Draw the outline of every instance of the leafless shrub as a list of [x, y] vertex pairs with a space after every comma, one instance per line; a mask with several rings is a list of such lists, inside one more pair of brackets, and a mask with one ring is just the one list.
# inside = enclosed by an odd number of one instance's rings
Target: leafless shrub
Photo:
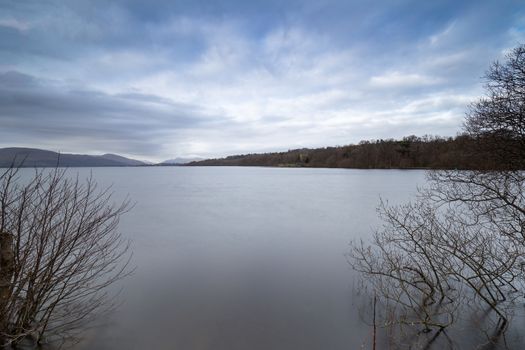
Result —
[[[524, 280], [525, 245], [520, 237], [509, 231], [513, 224], [503, 216], [514, 217], [513, 212], [503, 215], [485, 211], [474, 217], [469, 207], [462, 202], [447, 202], [435, 201], [432, 197], [438, 195], [435, 189], [421, 193], [416, 201], [407, 205], [395, 206], [380, 205], [380, 213], [385, 223], [383, 229], [375, 233], [371, 246], [362, 242], [353, 244], [349, 260], [354, 269], [361, 272], [365, 280], [381, 298], [389, 316], [382, 325], [389, 326], [396, 324], [419, 326], [422, 332], [441, 331], [453, 323], [461, 312], [487, 308], [493, 311], [502, 322], [501, 328], [505, 328], [512, 312], [516, 298], [523, 298]], [[505, 208], [497, 207], [500, 212]]]
[[65, 170], [54, 169], [50, 171], [36, 170], [31, 180], [21, 180], [17, 169], [10, 168], [0, 176], [0, 248], [2, 252], [0, 264], [0, 339], [5, 347], [29, 338], [40, 343], [45, 337], [49, 340], [66, 339], [75, 334], [79, 327], [93, 320], [94, 316], [112, 307], [113, 303], [112, 295], [105, 288], [129, 273], [128, 265], [130, 257], [129, 244], [116, 229], [120, 216], [130, 208], [129, 201], [116, 205], [108, 189], [99, 190], [91, 177], [85, 182], [67, 177]]

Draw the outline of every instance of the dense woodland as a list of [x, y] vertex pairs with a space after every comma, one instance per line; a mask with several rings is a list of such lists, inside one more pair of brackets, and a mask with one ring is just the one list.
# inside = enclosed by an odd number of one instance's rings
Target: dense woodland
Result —
[[237, 155], [219, 159], [210, 159], [191, 163], [188, 165], [207, 166], [265, 166], [298, 167], [360, 168], [365, 169], [385, 169], [396, 168], [405, 169], [418, 168], [441, 169], [497, 169], [502, 167], [496, 156], [490, 156], [490, 152], [480, 152], [489, 142], [485, 140], [464, 135], [459, 136], [446, 138], [434, 136], [409, 136], [399, 140], [394, 139], [363, 141], [356, 145], [352, 145], [310, 149], [305, 148], [272, 153]]

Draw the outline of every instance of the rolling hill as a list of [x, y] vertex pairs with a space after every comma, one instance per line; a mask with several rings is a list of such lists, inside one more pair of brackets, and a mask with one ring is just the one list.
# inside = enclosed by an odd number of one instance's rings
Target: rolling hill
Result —
[[10, 148], [0, 148], [0, 167], [8, 167], [12, 165], [24, 167], [53, 167], [57, 166], [62, 167], [106, 167], [137, 166], [148, 165], [144, 162], [132, 159], [113, 154], [95, 155], [68, 154], [64, 153], [62, 154], [55, 152], [46, 150], [27, 148], [12, 147]]

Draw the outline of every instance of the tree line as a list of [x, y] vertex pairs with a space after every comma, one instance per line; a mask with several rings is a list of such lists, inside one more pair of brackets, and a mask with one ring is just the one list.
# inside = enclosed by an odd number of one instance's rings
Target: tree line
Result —
[[[366, 141], [362, 141], [357, 144], [342, 146], [311, 149], [307, 148], [291, 150], [284, 152], [236, 155], [218, 159], [210, 159], [191, 163], [188, 165], [205, 166], [263, 166], [286, 167], [315, 167], [338, 168], [381, 169], [408, 169], [415, 168], [438, 169], [461, 169], [465, 170], [498, 169], [507, 166], [497, 155], [490, 152], [481, 153], [479, 149], [485, 149], [494, 142], [494, 138], [483, 135], [473, 136], [465, 133], [454, 137], [425, 136], [419, 137], [414, 135], [405, 137], [400, 140], [390, 139], [382, 139]], [[503, 134], [500, 139], [507, 138]]]

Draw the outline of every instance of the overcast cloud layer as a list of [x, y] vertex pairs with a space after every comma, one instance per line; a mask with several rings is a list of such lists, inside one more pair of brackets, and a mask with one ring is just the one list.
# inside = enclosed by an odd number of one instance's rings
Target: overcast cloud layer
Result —
[[213, 157], [231, 154], [355, 143], [363, 139], [395, 138], [411, 134], [453, 136], [459, 131], [467, 105], [482, 93], [482, 76], [491, 61], [502, 58], [507, 50], [525, 41], [525, 4], [521, 1], [346, 1], [139, 1], [5, 1], [0, 1], [0, 147], [21, 146], [80, 153], [117, 153], [138, 158], [156, 160], [189, 156]]

